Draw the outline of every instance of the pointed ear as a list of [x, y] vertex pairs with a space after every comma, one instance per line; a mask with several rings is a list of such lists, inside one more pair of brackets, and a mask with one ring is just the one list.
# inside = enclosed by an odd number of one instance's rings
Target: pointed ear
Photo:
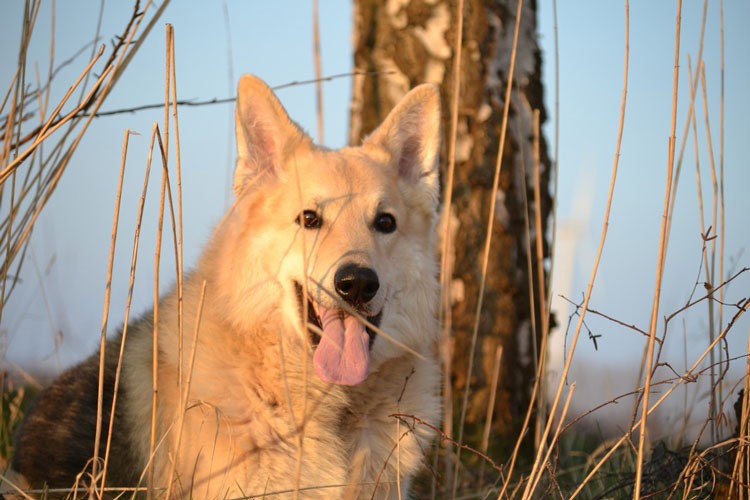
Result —
[[234, 175], [233, 191], [237, 197], [250, 181], [265, 175], [277, 176], [283, 166], [285, 157], [291, 146], [307, 136], [288, 116], [285, 110], [271, 89], [260, 79], [252, 75], [242, 75], [238, 85], [236, 109], [236, 133], [238, 157]]
[[430, 190], [436, 203], [438, 196], [438, 166], [440, 139], [440, 99], [437, 85], [423, 83], [410, 91], [389, 114], [381, 125], [365, 140], [365, 144], [376, 144], [388, 150], [391, 154], [400, 179], [411, 185], [422, 185]]

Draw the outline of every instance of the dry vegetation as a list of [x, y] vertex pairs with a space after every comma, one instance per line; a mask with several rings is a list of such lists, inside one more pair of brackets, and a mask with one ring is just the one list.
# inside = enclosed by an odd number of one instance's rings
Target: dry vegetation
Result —
[[[750, 481], [748, 377], [730, 390], [725, 390], [726, 362], [731, 357], [746, 363], [746, 353], [728, 353], [725, 338], [750, 305], [748, 296], [729, 304], [725, 294], [726, 286], [749, 269], [725, 269], [724, 243], [723, 151], [719, 151], [720, 162], [716, 164], [708, 117], [705, 70], [700, 52], [688, 71], [680, 73], [679, 11], [676, 26], [674, 94], [669, 157], [663, 173], [667, 178], [656, 281], [653, 287], [653, 310], [648, 331], [630, 327], [646, 338], [639, 385], [621, 398], [636, 402], [631, 428], [617, 437], [600, 436], [579, 425], [582, 417], [568, 414], [576, 386], [565, 382], [587, 314], [603, 315], [588, 308], [605, 244], [611, 201], [616, 190], [620, 140], [625, 116], [629, 58], [626, 28], [621, 114], [609, 194], [597, 256], [592, 265], [588, 288], [569, 325], [569, 343], [563, 374], [551, 400], [545, 401], [537, 385], [539, 412], [529, 411], [521, 435], [536, 433], [536, 454], [532, 462], [517, 460], [518, 446], [511, 456], [495, 456], [488, 447], [489, 435], [482, 450], [475, 450], [442, 436], [436, 447], [435, 460], [418, 487], [425, 496], [464, 498], [620, 498], [630, 496], [648, 498], [747, 498]], [[32, 230], [99, 108], [162, 11], [136, 2], [132, 17], [123, 21], [123, 30], [108, 49], [93, 44], [87, 64], [74, 60], [56, 63], [50, 47], [48, 80], [28, 80], [36, 73], [27, 66], [27, 51], [41, 3], [28, 1], [16, 72], [0, 102], [0, 193], [1, 221], [0, 321], [5, 303], [14, 291], [27, 258]], [[665, 316], [659, 307], [663, 272], [675, 200], [685, 147], [698, 146], [698, 110], [703, 109], [710, 162], [696, 176], [711, 175], [713, 190], [699, 199], [703, 239], [703, 260], [693, 293], [683, 308]], [[176, 132], [171, 151], [169, 130], [178, 131], [176, 96], [174, 73], [174, 46], [168, 41], [163, 125], [152, 128], [146, 179], [150, 173], [152, 153], [162, 175], [158, 231], [167, 215], [167, 237], [177, 265], [178, 287], [182, 269], [181, 199], [179, 173], [179, 140]], [[701, 431], [691, 439], [652, 443], [646, 431], [650, 414], [674, 397], [683, 385], [709, 378], [709, 415]], [[681, 371], [666, 371], [661, 352], [672, 339], [670, 324], [679, 320], [688, 309], [704, 308], [709, 319], [710, 344]], [[2, 373], [2, 400], [0, 424], [0, 454], [5, 461], [12, 455], [12, 434], [19, 422], [29, 395], [39, 388], [24, 373]], [[74, 81], [57, 81], [56, 68], [70, 64], [80, 65], [80, 76]], [[689, 107], [688, 117], [678, 138], [677, 105]], [[678, 77], [689, 77], [690, 95], [678, 95]], [[52, 88], [70, 88], [59, 102], [50, 102]], [[102, 341], [108, 329], [108, 288], [102, 325]], [[117, 237], [119, 197], [116, 201], [111, 247]], [[546, 351], [542, 347], [537, 380], [543, 381]], [[428, 425], [411, 416], [398, 417], [408, 426]], [[443, 462], [463, 464], [446, 478]], [[154, 290], [158, 294], [158, 265], [161, 249], [157, 247]], [[549, 293], [534, 306], [550, 311]], [[102, 487], [105, 480], [98, 465], [91, 470]], [[170, 153], [177, 158], [177, 170], [168, 171]], [[126, 130], [122, 153], [124, 166], [129, 134]], [[592, 409], [592, 413], [618, 401], [610, 401]], [[724, 411], [735, 402], [733, 416]], [[541, 227], [540, 221], [530, 220], [529, 226]], [[550, 325], [539, 325], [546, 333]]]

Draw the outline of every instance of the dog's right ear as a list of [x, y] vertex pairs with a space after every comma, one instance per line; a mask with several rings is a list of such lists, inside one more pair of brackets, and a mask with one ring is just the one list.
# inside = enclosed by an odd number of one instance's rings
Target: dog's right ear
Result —
[[399, 178], [408, 185], [419, 188], [427, 197], [427, 202], [436, 207], [438, 200], [438, 163], [440, 139], [440, 99], [438, 87], [432, 84], [423, 84], [411, 89], [387, 116], [381, 125], [365, 140], [365, 144], [371, 144], [379, 146], [391, 153]]
[[286, 153], [290, 150], [290, 146], [307, 136], [289, 117], [282, 105], [271, 89], [259, 78], [248, 74], [241, 77], [238, 86], [236, 109], [236, 132], [238, 155], [234, 176], [233, 189], [236, 197], [252, 182], [267, 176], [277, 176], [283, 166]]

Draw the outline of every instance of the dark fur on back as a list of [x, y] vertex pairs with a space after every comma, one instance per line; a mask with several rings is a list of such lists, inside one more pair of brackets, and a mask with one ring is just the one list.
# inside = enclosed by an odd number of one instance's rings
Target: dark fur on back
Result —
[[[74, 485], [77, 475], [84, 470], [91, 471], [90, 460], [93, 456], [96, 429], [99, 368], [99, 357], [97, 353], [64, 373], [50, 386], [40, 393], [28, 412], [16, 438], [15, 449], [12, 465], [13, 469], [21, 473], [33, 488], [70, 488]], [[125, 432], [121, 409], [125, 408], [128, 395], [121, 384], [117, 396], [115, 419], [106, 483], [108, 487], [136, 486], [142, 467], [134, 462], [127, 441], [129, 432]], [[120, 342], [119, 337], [107, 344], [104, 377], [102, 436], [99, 454], [100, 465], [104, 457], [112, 403], [116, 369]], [[91, 482], [90, 476], [83, 475], [83, 482], [87, 484]]]

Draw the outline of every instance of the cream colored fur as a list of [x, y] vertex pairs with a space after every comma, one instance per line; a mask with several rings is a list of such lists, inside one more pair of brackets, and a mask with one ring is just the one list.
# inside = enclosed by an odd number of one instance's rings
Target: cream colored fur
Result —
[[[158, 329], [158, 445], [155, 457], [148, 457], [152, 386], [151, 325], [141, 321], [127, 332], [124, 383], [133, 404], [127, 408], [129, 421], [143, 423], [132, 435], [144, 463], [153, 458], [156, 486], [170, 489], [173, 497], [227, 498], [285, 492], [284, 497], [328, 498], [398, 498], [399, 489], [404, 495], [432, 440], [431, 430], [407, 417], [399, 419], [394, 414], [412, 415], [438, 425], [440, 411], [436, 313], [437, 287], [433, 235], [438, 194], [439, 99], [436, 87], [424, 85], [411, 91], [362, 146], [332, 151], [317, 146], [293, 123], [269, 88], [256, 77], [244, 76], [239, 83], [237, 110], [238, 161], [235, 176], [236, 202], [218, 226], [194, 271], [185, 277], [181, 362], [179, 358], [176, 290], [161, 299]], [[339, 306], [332, 281], [335, 270], [348, 261], [375, 269], [381, 286], [368, 308], [383, 312], [379, 332], [372, 346], [369, 377], [354, 387], [324, 383], [313, 371], [312, 346], [293, 283], [302, 284], [308, 295], [325, 306]], [[388, 235], [372, 230], [372, 220], [380, 210], [395, 215], [398, 229]], [[319, 210], [325, 222], [319, 230], [306, 229], [294, 222], [305, 209]], [[203, 283], [206, 288], [202, 317], [194, 345], [195, 322]], [[179, 388], [186, 390], [190, 378], [187, 412], [183, 412]], [[181, 385], [177, 375], [180, 362], [183, 370]]]

